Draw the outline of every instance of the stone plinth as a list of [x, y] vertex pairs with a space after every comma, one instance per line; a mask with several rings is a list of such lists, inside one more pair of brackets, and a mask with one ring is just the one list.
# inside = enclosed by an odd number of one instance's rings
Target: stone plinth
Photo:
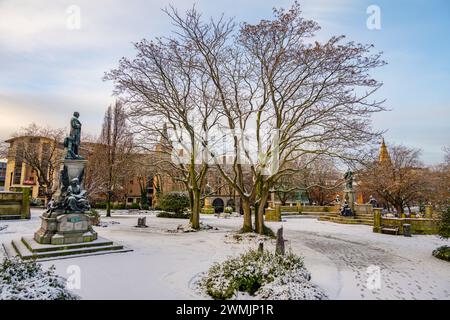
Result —
[[67, 171], [69, 179], [70, 180], [74, 179], [75, 178], [79, 178], [86, 166], [88, 162], [87, 160], [76, 160], [64, 159], [63, 164], [67, 167]]
[[77, 213], [65, 214], [61, 212], [54, 212], [50, 214], [44, 213], [41, 217], [41, 227], [35, 234], [33, 239], [40, 244], [52, 244], [57, 245], [89, 242], [97, 239], [97, 234], [92, 227], [92, 219], [89, 215], [82, 213]]
[[374, 219], [373, 228], [373, 232], [380, 233], [381, 233], [382, 223], [382, 209], [380, 208], [375, 208], [373, 209]]
[[269, 208], [265, 209], [265, 221], [280, 222], [281, 220], [281, 208], [280, 204], [276, 204], [275, 207], [275, 209]]
[[212, 208], [212, 206], [211, 199], [209, 197], [205, 197], [204, 202], [204, 208]]
[[353, 213], [355, 212], [355, 192], [351, 189], [345, 189], [344, 192], [344, 198], [348, 203]]

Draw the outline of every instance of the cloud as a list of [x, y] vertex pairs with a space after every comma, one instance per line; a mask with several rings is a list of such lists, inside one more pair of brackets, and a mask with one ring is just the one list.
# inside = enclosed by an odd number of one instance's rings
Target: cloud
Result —
[[[104, 72], [114, 68], [121, 56], [134, 56], [132, 43], [141, 39], [167, 35], [174, 28], [161, 9], [173, 3], [181, 12], [192, 6], [194, 2], [205, 18], [212, 16], [216, 17], [223, 13], [240, 21], [256, 22], [272, 17], [272, 7], [290, 7], [292, 0], [236, 0], [222, 1], [200, 0], [129, 0], [125, 2], [121, 0], [0, 0], [0, 117], [2, 121], [0, 128], [0, 138], [5, 139], [13, 132], [31, 122], [65, 128], [73, 110], [80, 110], [86, 131], [92, 134], [98, 134], [105, 109], [112, 101], [112, 84], [101, 81]], [[318, 37], [321, 41], [333, 34], [347, 33], [364, 42], [380, 38], [380, 44], [390, 49], [389, 66], [376, 76], [387, 84], [379, 93], [388, 98], [388, 107], [395, 109], [392, 113], [375, 117], [375, 125], [383, 129], [392, 128], [388, 137], [395, 141], [423, 148], [425, 157], [437, 162], [438, 144], [443, 142], [449, 135], [450, 129], [444, 120], [449, 118], [446, 91], [443, 87], [448, 83], [448, 76], [438, 76], [438, 70], [424, 67], [419, 53], [422, 43], [417, 43], [413, 54], [402, 47], [408, 44], [400, 32], [408, 27], [401, 24], [382, 33], [369, 33], [365, 27], [367, 1], [349, 0], [300, 0], [304, 15], [319, 22], [323, 28]], [[66, 11], [73, 4], [80, 8], [81, 26], [80, 30], [71, 30], [67, 25], [70, 14]], [[421, 128], [427, 131], [424, 140], [420, 136]], [[389, 10], [389, 5], [380, 3], [384, 10]], [[433, 106], [423, 104], [430, 100], [434, 102]], [[390, 15], [395, 16], [397, 12], [389, 11]], [[420, 78], [415, 76], [420, 69]], [[411, 99], [418, 103], [411, 104]]]

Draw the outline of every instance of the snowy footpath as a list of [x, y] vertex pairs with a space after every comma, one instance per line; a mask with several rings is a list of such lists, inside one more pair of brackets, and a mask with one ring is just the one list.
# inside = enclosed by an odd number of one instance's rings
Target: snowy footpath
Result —
[[[146, 214], [148, 228], [143, 229], [135, 228], [139, 215], [122, 213], [109, 218], [101, 217], [105, 227], [95, 227], [99, 235], [124, 245], [134, 251], [126, 253], [117, 253], [42, 262], [45, 267], [55, 266], [58, 274], [67, 278], [75, 265], [81, 272], [80, 288], [72, 291], [85, 299], [205, 299], [194, 290], [194, 284], [200, 273], [206, 271], [213, 263], [222, 261], [228, 256], [235, 256], [250, 247], [256, 248], [259, 240], [245, 238], [241, 240], [232, 235], [242, 224], [242, 218], [221, 218], [203, 215], [201, 221], [215, 228], [211, 230], [192, 233], [167, 232], [176, 229], [179, 224], [186, 224], [188, 220], [158, 218], [152, 213]], [[375, 234], [369, 226], [343, 225], [303, 218], [290, 218], [280, 223], [266, 223], [274, 230], [283, 225], [288, 248], [304, 257], [305, 265], [312, 275], [312, 282], [323, 288], [331, 299], [450, 299], [450, 263], [438, 260], [431, 255], [432, 250], [447, 243], [435, 236], [414, 236], [410, 238], [399, 236]], [[0, 221], [0, 244], [25, 236], [31, 236], [39, 227], [40, 210], [33, 210], [31, 221]], [[265, 242], [265, 249], [273, 250], [275, 242], [271, 240]], [[0, 257], [4, 254], [0, 249]]]

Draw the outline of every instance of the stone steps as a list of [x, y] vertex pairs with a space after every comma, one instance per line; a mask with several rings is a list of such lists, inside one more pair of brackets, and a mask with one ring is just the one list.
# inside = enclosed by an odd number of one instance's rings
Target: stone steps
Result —
[[123, 248], [123, 245], [115, 244], [112, 241], [101, 238], [91, 242], [61, 245], [43, 245], [38, 243], [33, 239], [24, 237], [19, 241], [13, 241], [8, 245], [3, 246], [8, 257], [18, 256], [23, 260], [35, 259], [39, 261], [46, 260], [52, 260], [56, 258], [62, 258], [73, 257], [111, 253], [120, 253], [132, 251], [132, 250]]
[[0, 215], [0, 220], [17, 220], [21, 219], [21, 215]]
[[368, 219], [364, 219], [348, 217], [344, 217], [340, 216], [336, 217], [324, 216], [322, 216], [317, 220], [322, 221], [327, 221], [336, 223], [347, 224], [359, 224], [372, 226], [373, 224], [373, 218], [372, 220]]

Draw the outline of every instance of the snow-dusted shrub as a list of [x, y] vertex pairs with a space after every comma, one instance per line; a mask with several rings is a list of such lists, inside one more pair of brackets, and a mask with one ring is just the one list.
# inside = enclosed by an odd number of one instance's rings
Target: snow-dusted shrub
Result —
[[262, 299], [326, 299], [326, 295], [318, 288], [310, 282], [311, 275], [304, 266], [302, 258], [290, 252], [284, 256], [265, 251], [251, 250], [237, 257], [230, 258], [223, 262], [214, 264], [200, 281], [199, 285], [210, 296], [215, 299], [227, 299], [231, 298], [239, 292], [244, 292]]
[[0, 300], [76, 300], [80, 298], [65, 288], [66, 280], [54, 273], [54, 266], [45, 271], [41, 265], [33, 261], [27, 262], [23, 262], [16, 258], [12, 259], [4, 259], [0, 267]]
[[189, 198], [186, 192], [170, 192], [161, 196], [158, 203], [159, 208], [164, 211], [173, 212], [177, 214], [183, 213], [189, 206]]
[[450, 246], [442, 246], [436, 249], [432, 252], [433, 256], [442, 260], [445, 260], [450, 262]]
[[228, 206], [224, 208], [224, 213], [230, 214], [233, 213], [233, 208], [229, 206]]

